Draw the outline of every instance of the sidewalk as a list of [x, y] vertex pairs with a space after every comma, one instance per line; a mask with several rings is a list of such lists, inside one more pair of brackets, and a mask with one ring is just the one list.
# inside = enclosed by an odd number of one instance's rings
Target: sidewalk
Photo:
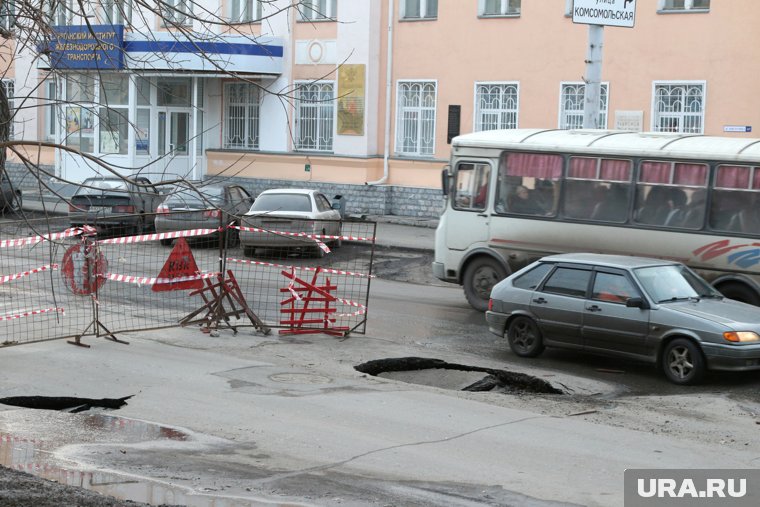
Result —
[[[362, 218], [377, 223], [376, 245], [383, 247], [395, 247], [413, 250], [428, 251], [433, 251], [435, 231], [439, 219], [408, 217], [389, 215], [367, 215]], [[51, 215], [64, 215], [68, 213], [68, 204], [64, 199], [52, 194], [42, 197], [38, 191], [32, 190], [23, 190], [23, 209], [27, 211], [46, 212]], [[61, 195], [65, 197], [71, 196], [76, 189], [74, 185], [60, 185], [54, 189]], [[349, 214], [349, 219], [359, 219], [360, 217]]]

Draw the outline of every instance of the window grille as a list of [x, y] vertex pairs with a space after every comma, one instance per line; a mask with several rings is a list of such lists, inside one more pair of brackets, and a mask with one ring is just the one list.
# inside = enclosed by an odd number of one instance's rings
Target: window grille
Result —
[[709, 10], [710, 6], [710, 0], [661, 0], [660, 5], [660, 9], [664, 11], [674, 11], [697, 10]]
[[518, 84], [478, 84], [476, 90], [476, 106], [475, 131], [480, 131], [517, 128], [518, 104]]
[[[560, 115], [560, 123], [559, 128], [564, 129], [583, 129], [585, 92], [585, 83], [563, 83], [561, 90]], [[608, 115], [608, 83], [602, 83], [600, 91], [599, 120], [599, 128], [606, 128]]]
[[68, 25], [72, 23], [73, 15], [72, 0], [47, 0], [45, 9], [52, 25]]
[[230, 6], [231, 11], [230, 16], [231, 21], [244, 23], [249, 22], [260, 21], [262, 14], [262, 1], [258, 0], [232, 0]]
[[160, 4], [162, 8], [162, 12], [165, 26], [183, 25], [187, 26], [192, 25], [192, 6], [195, 0], [164, 0]]
[[255, 150], [259, 148], [259, 114], [260, 90], [257, 85], [250, 83], [226, 83], [225, 88], [225, 116], [224, 147], [228, 149], [240, 149]]
[[333, 150], [334, 116], [334, 85], [330, 83], [301, 83], [296, 91], [295, 150], [329, 151]]
[[435, 142], [436, 90], [436, 84], [432, 82], [399, 82], [398, 87], [398, 95], [396, 151], [401, 154], [410, 155], [432, 156], [434, 154]]
[[485, 17], [492, 16], [512, 16], [520, 14], [521, 6], [521, 0], [481, 0], [481, 8], [480, 15]]
[[301, 2], [301, 4], [299, 8], [302, 20], [314, 21], [317, 20], [326, 20], [335, 19], [337, 14], [337, 0], [306, 0]]
[[15, 23], [15, 0], [4, 0], [0, 5], [0, 25], [4, 30], [11, 31]]
[[655, 92], [653, 118], [653, 130], [659, 132], [703, 133], [704, 107], [704, 84], [695, 84], [680, 83], [676, 84], [655, 84]]
[[118, 25], [125, 25], [129, 24], [131, 17], [132, 4], [131, 0], [103, 0], [101, 5], [102, 5], [104, 21], [111, 24]]
[[437, 18], [438, 8], [438, 0], [406, 0], [402, 5], [402, 10], [401, 19], [426, 19]]
[[10, 79], [1, 79], [0, 84], [2, 86], [8, 101], [9, 111], [9, 123], [8, 128], [9, 134], [9, 138], [13, 138], [14, 133], [15, 103], [15, 82]]

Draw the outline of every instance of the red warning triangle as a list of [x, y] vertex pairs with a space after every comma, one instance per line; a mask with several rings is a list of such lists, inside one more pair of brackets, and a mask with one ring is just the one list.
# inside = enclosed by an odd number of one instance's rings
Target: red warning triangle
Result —
[[[180, 279], [195, 276], [200, 273], [187, 241], [183, 238], [178, 238], [167, 260], [157, 278], [162, 280], [178, 278]], [[200, 278], [195, 280], [186, 280], [174, 282], [160, 282], [153, 285], [152, 290], [156, 292], [182, 290], [198, 289], [203, 288], [203, 282]]]

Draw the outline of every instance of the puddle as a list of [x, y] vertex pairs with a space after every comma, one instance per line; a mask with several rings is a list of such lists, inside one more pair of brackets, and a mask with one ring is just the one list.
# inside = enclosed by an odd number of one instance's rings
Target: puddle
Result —
[[96, 467], [80, 464], [64, 457], [59, 450], [66, 446], [107, 446], [106, 454], [131, 452], [130, 445], [146, 444], [158, 446], [177, 445], [190, 445], [200, 437], [174, 428], [121, 417], [102, 414], [77, 414], [39, 410], [0, 410], [0, 464], [8, 468], [24, 472], [65, 485], [82, 488], [120, 499], [159, 505], [163, 504], [199, 507], [251, 507], [263, 505], [271, 506], [280, 504], [257, 499], [213, 495], [185, 486], [152, 480], [150, 478], [95, 469]]
[[526, 374], [495, 369], [450, 363], [437, 359], [414, 357], [381, 359], [367, 362], [354, 367], [357, 371], [370, 375], [397, 380], [409, 383], [439, 387], [452, 390], [501, 392], [511, 394], [530, 393], [537, 394], [564, 394], [564, 392], [543, 379]]

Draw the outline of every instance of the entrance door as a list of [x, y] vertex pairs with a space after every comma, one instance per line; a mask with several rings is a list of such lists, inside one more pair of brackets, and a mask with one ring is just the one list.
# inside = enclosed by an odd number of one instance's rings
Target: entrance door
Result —
[[489, 214], [487, 210], [489, 206], [490, 193], [491, 166], [488, 162], [465, 161], [459, 161], [456, 168], [456, 178], [450, 191], [452, 200], [451, 204], [452, 210], [448, 211], [446, 216], [447, 224], [446, 246], [453, 250], [465, 250], [485, 246], [488, 240], [489, 230]]
[[190, 111], [186, 109], [176, 109], [172, 108], [158, 113], [158, 146], [159, 154], [164, 162], [164, 169], [168, 172], [180, 175], [186, 175], [190, 168], [189, 152], [190, 148], [190, 124], [191, 118]]

